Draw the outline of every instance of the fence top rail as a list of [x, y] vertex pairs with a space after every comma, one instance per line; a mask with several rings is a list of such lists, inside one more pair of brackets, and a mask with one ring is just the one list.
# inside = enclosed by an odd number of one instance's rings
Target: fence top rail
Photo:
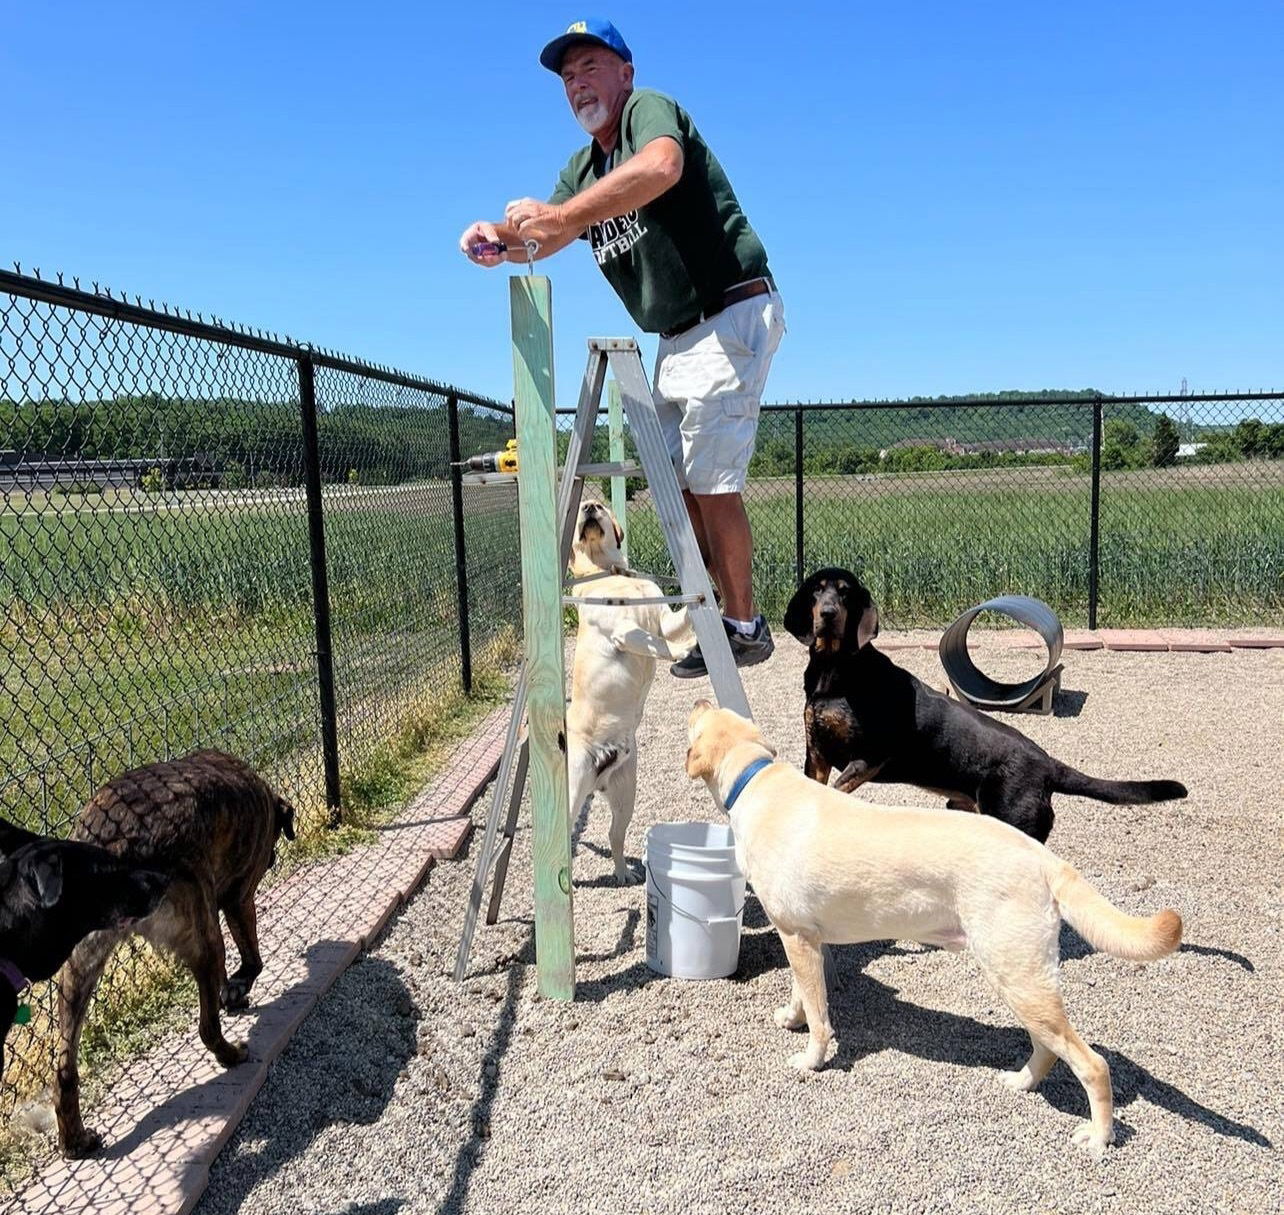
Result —
[[[1277, 390], [1149, 395], [1095, 394], [1091, 396], [927, 399], [900, 399], [763, 403], [761, 411], [781, 413], [862, 410], [911, 409], [1014, 408], [1084, 406], [1088, 407], [1127, 404], [1182, 404], [1219, 402], [1272, 401], [1284, 402], [1284, 391]], [[574, 407], [559, 407], [556, 412], [560, 415], [575, 415]]]
[[1284, 401], [1284, 391], [1273, 390], [1174, 394], [1095, 394], [1084, 396], [995, 398], [991, 397], [935, 399], [902, 399], [764, 403], [761, 409], [780, 412], [840, 410], [921, 409], [1044, 407], [1088, 406], [1126, 404], [1170, 404], [1249, 401], [1255, 400]]
[[57, 282], [12, 271], [0, 270], [0, 292], [14, 296], [141, 326], [298, 361], [309, 358], [312, 364], [446, 397], [454, 396], [457, 401], [511, 414], [511, 405], [436, 381], [313, 346], [293, 339], [193, 313], [135, 296], [132, 304], [126, 296], [95, 284], [93, 293], [81, 289], [77, 279], [74, 286], [67, 286], [60, 275]]

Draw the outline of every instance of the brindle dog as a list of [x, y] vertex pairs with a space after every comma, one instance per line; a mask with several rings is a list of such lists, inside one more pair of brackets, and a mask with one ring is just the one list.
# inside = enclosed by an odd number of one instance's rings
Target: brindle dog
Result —
[[[203, 1042], [226, 1068], [246, 1059], [246, 1046], [225, 1040], [218, 1010], [246, 1008], [249, 989], [262, 968], [257, 937], [255, 891], [274, 859], [278, 836], [294, 839], [294, 810], [245, 762], [221, 751], [202, 750], [177, 760], [155, 763], [123, 774], [98, 790], [83, 811], [74, 835], [134, 863], [164, 868], [174, 875], [166, 896], [155, 912], [134, 927], [149, 942], [175, 953], [195, 975], [200, 995], [199, 1032]], [[75, 950], [61, 977], [59, 1006], [61, 1039], [56, 1088], [56, 1109], [61, 1147], [66, 1156], [85, 1156], [101, 1146], [101, 1136], [83, 1126], [79, 1102], [78, 1049], [85, 1012], [107, 959], [127, 932], [124, 928], [95, 933]], [[222, 910], [241, 959], [239, 969], [228, 977], [218, 912]]]
[[811, 649], [805, 676], [806, 775], [826, 784], [834, 767], [841, 768], [834, 787], [848, 794], [867, 781], [908, 783], [943, 794], [950, 809], [976, 810], [999, 818], [1041, 842], [1046, 841], [1055, 819], [1050, 796], [1055, 792], [1084, 796], [1115, 804], [1153, 803], [1187, 796], [1187, 789], [1175, 780], [1123, 781], [1093, 778], [1057, 760], [1018, 731], [932, 689], [869, 644], [878, 631], [878, 614], [867, 589], [847, 570], [830, 566], [813, 573], [795, 593], [785, 613], [785, 628]]
[[92, 845], [46, 838], [0, 819], [0, 1076], [4, 1069], [4, 1041], [16, 1017], [21, 995], [31, 983], [49, 980], [87, 934], [104, 929], [123, 929], [153, 912], [170, 883], [166, 874], [129, 864]]

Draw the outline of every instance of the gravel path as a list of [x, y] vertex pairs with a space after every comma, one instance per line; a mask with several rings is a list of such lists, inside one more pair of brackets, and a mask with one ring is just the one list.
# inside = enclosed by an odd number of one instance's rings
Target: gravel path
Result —
[[[1025, 1059], [1027, 1039], [968, 958], [901, 942], [839, 948], [832, 1011], [840, 1051], [822, 1072], [799, 1076], [785, 1064], [798, 1041], [770, 1021], [789, 988], [782, 947], [750, 900], [738, 974], [732, 980], [693, 984], [653, 977], [645, 966], [643, 889], [611, 885], [604, 812], [590, 811], [575, 856], [579, 996], [572, 1006], [539, 1000], [534, 987], [528, 833], [523, 823], [499, 926], [480, 930], [471, 978], [459, 987], [449, 980], [473, 859], [441, 866], [372, 951], [348, 971], [297, 1035], [214, 1169], [198, 1215], [570, 1212], [1136, 1212], [1279, 1211], [1283, 1131], [1279, 760], [1284, 689], [1284, 650], [1203, 655], [1068, 652], [1058, 716], [1009, 718], [1059, 757], [1102, 776], [1182, 778], [1193, 791], [1186, 803], [1124, 809], [1063, 797], [1050, 843], [1122, 907], [1140, 913], [1176, 906], [1187, 924], [1183, 951], [1149, 967], [1095, 953], [1064, 928], [1062, 976], [1071, 1020], [1111, 1065], [1119, 1142], [1099, 1164], [1071, 1145], [1070, 1134], [1087, 1110], [1082, 1089], [1061, 1063], [1035, 1094], [1011, 1094], [994, 1074]], [[708, 685], [678, 682], [659, 674], [641, 734], [643, 786], [628, 852], [640, 855], [648, 822], [712, 817], [713, 804], [682, 772], [687, 711]], [[763, 732], [801, 763], [804, 649], [784, 636], [772, 661], [744, 675]], [[981, 642], [981, 663], [997, 675], [1030, 668], [1033, 655], [993, 650]], [[940, 799], [902, 786], [867, 786], [874, 802], [940, 805]], [[936, 654], [918, 649], [892, 655], [925, 678], [941, 680]]]

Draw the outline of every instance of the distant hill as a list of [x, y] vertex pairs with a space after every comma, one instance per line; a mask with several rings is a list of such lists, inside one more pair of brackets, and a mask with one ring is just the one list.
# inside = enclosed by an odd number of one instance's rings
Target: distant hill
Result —
[[[807, 409], [804, 414], [804, 446], [809, 450], [838, 443], [882, 450], [922, 440], [926, 446], [951, 441], [965, 446], [981, 443], [1031, 447], [1043, 439], [1071, 449], [1083, 449], [1091, 444], [1093, 390], [1047, 390], [1032, 393], [1014, 391], [956, 396], [920, 397], [873, 408]], [[759, 427], [759, 440], [786, 439], [792, 444], [795, 418], [789, 405], [764, 407]], [[1158, 416], [1144, 405], [1128, 403], [1107, 406], [1105, 418], [1128, 421], [1143, 435], [1150, 435]]]

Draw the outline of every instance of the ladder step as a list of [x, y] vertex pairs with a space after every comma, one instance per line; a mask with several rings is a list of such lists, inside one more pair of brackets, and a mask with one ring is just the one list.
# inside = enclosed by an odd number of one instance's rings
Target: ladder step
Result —
[[483, 485], [506, 484], [516, 485], [518, 475], [514, 473], [496, 473], [475, 473], [463, 474], [460, 479], [462, 485]]
[[577, 469], [576, 476], [624, 476], [645, 477], [645, 472], [641, 465], [633, 461], [623, 461], [621, 462], [589, 463], [581, 463]]
[[705, 596], [698, 594], [692, 594], [640, 597], [595, 597], [564, 595], [562, 601], [564, 606], [592, 605], [619, 606], [666, 604], [697, 604], [705, 602]]

